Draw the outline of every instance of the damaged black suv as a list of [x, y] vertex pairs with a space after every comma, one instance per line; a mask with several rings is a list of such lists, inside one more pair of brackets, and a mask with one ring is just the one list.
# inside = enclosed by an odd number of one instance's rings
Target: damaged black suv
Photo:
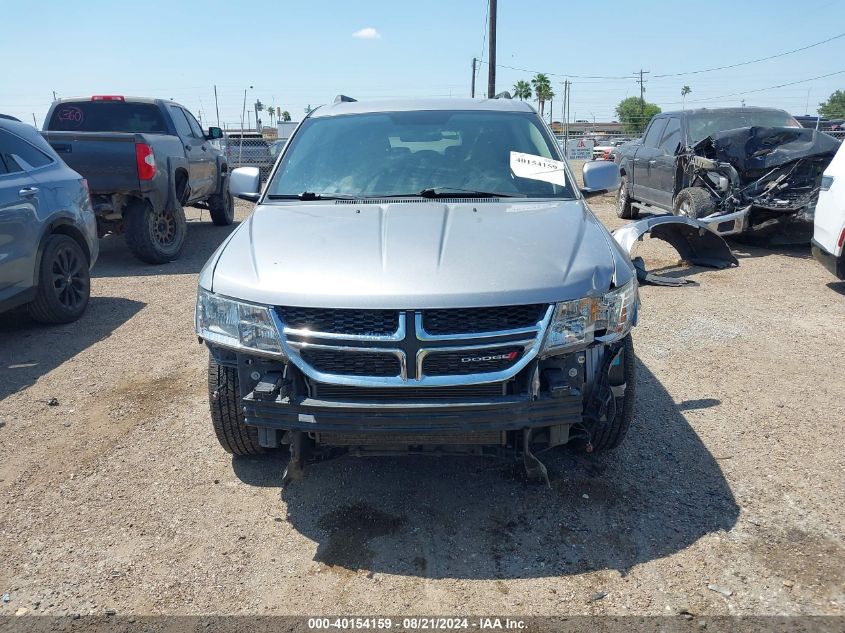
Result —
[[744, 108], [702, 109], [663, 113], [653, 118], [640, 141], [620, 148], [618, 159], [621, 175], [617, 201], [617, 215], [622, 218], [636, 218], [642, 208], [653, 207], [705, 222], [718, 234], [765, 233], [790, 225], [811, 235], [812, 215], [823, 172], [838, 148], [839, 142], [827, 134], [803, 127], [788, 113], [777, 109], [748, 107]]

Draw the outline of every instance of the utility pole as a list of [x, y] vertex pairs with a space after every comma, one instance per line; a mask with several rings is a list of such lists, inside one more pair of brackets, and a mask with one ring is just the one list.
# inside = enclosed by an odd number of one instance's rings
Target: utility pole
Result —
[[217, 126], [220, 127], [219, 110], [217, 88], [215, 83], [214, 87], [215, 105], [217, 121]]
[[640, 124], [643, 128], [645, 127], [644, 114], [644, 90], [645, 92], [643, 75], [651, 73], [648, 71], [643, 71], [641, 68], [638, 74], [639, 74], [639, 78], [637, 81], [640, 86], [640, 96], [641, 116], [641, 120]]
[[489, 29], [488, 76], [488, 81], [487, 98], [493, 98], [496, 93], [495, 85], [496, 79], [496, 33], [497, 11], [497, 0], [489, 0]]
[[474, 57], [472, 61], [472, 73], [471, 94], [471, 98], [475, 98], [476, 73], [476, 68], [477, 58]]

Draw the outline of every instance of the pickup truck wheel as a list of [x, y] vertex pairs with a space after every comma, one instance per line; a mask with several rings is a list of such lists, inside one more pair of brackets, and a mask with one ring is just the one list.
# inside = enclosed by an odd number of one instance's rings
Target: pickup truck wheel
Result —
[[234, 221], [235, 212], [233, 196], [227, 190], [225, 193], [212, 195], [208, 200], [211, 218], [214, 225], [219, 226], [230, 226]]
[[175, 209], [155, 211], [148, 202], [139, 202], [130, 206], [125, 212], [125, 232], [127, 245], [136, 257], [149, 264], [162, 264], [177, 259], [183, 247], [187, 231], [187, 223], [183, 209], [180, 205]]
[[57, 234], [49, 236], [45, 244], [38, 274], [38, 284], [36, 297], [27, 307], [31, 317], [38, 322], [52, 324], [67, 323], [78, 319], [86, 309], [90, 296], [90, 287], [89, 264], [86, 254], [74, 239], [66, 235]]
[[633, 206], [631, 200], [627, 180], [627, 176], [622, 176], [620, 182], [617, 198], [617, 206], [616, 210], [618, 218], [629, 219], [633, 219], [639, 216], [639, 209]]
[[210, 409], [214, 431], [221, 446], [229, 453], [242, 456], [263, 454], [267, 451], [258, 444], [258, 429], [245, 425], [241, 403], [237, 369], [220, 365], [210, 355], [208, 366], [208, 389]]
[[691, 219], [699, 219], [707, 216], [715, 212], [716, 208], [715, 202], [710, 194], [706, 189], [699, 187], [688, 187], [680, 191], [676, 196], [673, 209], [675, 215], [687, 217]]
[[630, 426], [633, 416], [633, 406], [635, 394], [634, 348], [632, 338], [630, 334], [623, 340], [623, 351], [622, 362], [626, 387], [623, 398], [616, 398], [616, 414], [605, 426], [596, 431], [592, 439], [593, 450], [597, 452], [610, 450], [616, 448], [623, 440]]

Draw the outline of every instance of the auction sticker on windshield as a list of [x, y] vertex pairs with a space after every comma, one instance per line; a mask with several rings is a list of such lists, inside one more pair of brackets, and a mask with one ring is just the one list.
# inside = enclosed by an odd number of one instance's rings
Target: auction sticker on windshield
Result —
[[515, 176], [525, 178], [547, 182], [565, 187], [565, 163], [540, 156], [512, 151], [510, 153], [510, 167]]

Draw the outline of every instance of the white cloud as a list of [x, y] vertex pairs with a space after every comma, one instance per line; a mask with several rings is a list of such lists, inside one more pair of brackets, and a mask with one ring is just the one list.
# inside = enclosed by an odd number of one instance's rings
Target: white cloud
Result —
[[375, 28], [371, 27], [367, 27], [354, 32], [352, 36], [359, 39], [380, 39], [381, 35]]

